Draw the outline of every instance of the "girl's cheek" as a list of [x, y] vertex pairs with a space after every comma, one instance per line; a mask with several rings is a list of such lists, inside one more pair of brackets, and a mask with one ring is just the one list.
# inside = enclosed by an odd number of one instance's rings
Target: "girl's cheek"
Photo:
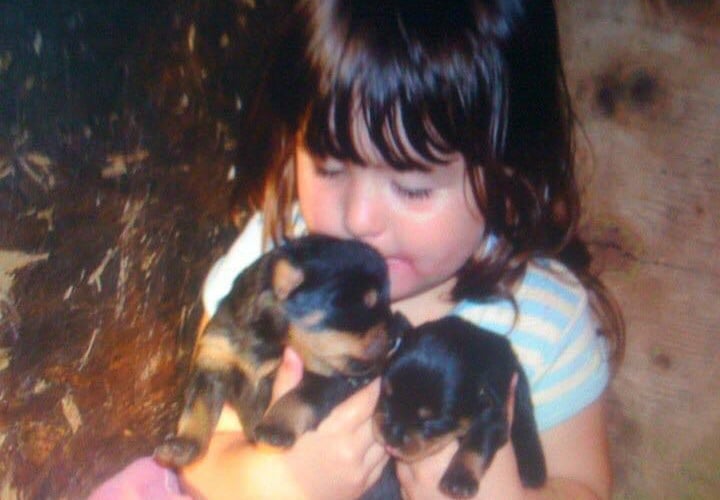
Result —
[[342, 193], [339, 186], [328, 186], [326, 182], [319, 181], [308, 183], [299, 190], [299, 203], [302, 216], [310, 231], [336, 236], [340, 236], [338, 228], [338, 222], [342, 209], [341, 201], [342, 199]]

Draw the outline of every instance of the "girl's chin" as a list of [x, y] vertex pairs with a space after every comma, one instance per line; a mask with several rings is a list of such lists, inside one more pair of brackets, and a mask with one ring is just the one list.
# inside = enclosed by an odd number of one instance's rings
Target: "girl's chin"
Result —
[[435, 280], [430, 280], [429, 277], [419, 273], [412, 263], [398, 259], [387, 259], [388, 263], [389, 276], [391, 285], [390, 290], [391, 301], [395, 302], [416, 297], [426, 292], [437, 289], [439, 294], [444, 294], [450, 290], [454, 281], [450, 278]]
[[423, 290], [423, 285], [421, 277], [417, 273], [412, 265], [406, 262], [399, 262], [394, 262], [388, 261], [389, 276], [391, 285], [391, 299], [393, 302], [414, 296]]
[[411, 267], [410, 263], [404, 259], [396, 258], [385, 258], [391, 280], [403, 274], [407, 273]]

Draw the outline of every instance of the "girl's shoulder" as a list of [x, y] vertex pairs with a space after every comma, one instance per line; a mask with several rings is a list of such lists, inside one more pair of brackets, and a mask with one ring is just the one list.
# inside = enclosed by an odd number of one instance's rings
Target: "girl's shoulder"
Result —
[[495, 299], [484, 301], [464, 300], [458, 303], [453, 312], [458, 315], [482, 327], [503, 335], [516, 335], [526, 329], [535, 333], [545, 335], [549, 341], [559, 340], [564, 330], [575, 322], [579, 316], [588, 310], [588, 293], [574, 274], [559, 261], [544, 259], [530, 262], [522, 279], [517, 285], [512, 296], [513, 301], [506, 299]]
[[607, 345], [601, 336], [597, 334], [597, 326], [588, 298], [588, 293], [578, 279], [560, 262], [541, 259], [530, 264], [524, 277], [513, 295], [514, 301], [502, 300], [483, 302], [461, 301], [452, 312], [480, 327], [505, 336], [509, 339], [529, 380], [539, 429], [546, 429], [573, 415], [599, 397], [609, 382], [609, 361]]

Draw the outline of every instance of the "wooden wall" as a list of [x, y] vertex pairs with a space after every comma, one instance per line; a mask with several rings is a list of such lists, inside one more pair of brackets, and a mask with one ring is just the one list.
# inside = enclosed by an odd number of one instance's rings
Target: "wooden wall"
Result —
[[613, 384], [612, 437], [617, 485], [617, 498], [717, 498], [720, 487], [720, 218], [720, 2], [710, 0], [649, 2], [621, 0], [565, 0], [560, 3], [560, 23], [570, 90], [586, 137], [580, 137], [579, 152], [582, 180], [587, 183], [585, 230], [607, 283], [615, 293], [624, 311], [628, 333], [626, 358]]

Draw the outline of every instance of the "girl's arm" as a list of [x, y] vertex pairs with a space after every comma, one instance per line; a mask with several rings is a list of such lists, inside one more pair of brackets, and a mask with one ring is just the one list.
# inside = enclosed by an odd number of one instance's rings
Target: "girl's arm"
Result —
[[[213, 437], [208, 451], [199, 461], [181, 471], [183, 486], [197, 498], [220, 499], [224, 498], [243, 499], [325, 499], [356, 498], [378, 479], [387, 458], [383, 449], [374, 441], [370, 419], [379, 394], [379, 381], [377, 380], [341, 404], [315, 430], [302, 435], [290, 450], [282, 451], [265, 446], [254, 446], [246, 442], [241, 432], [217, 432]], [[287, 350], [275, 384], [274, 397], [278, 397], [297, 384], [302, 376], [302, 367], [296, 355]]]
[[[499, 450], [481, 482], [477, 499], [570, 499], [574, 500], [591, 499], [609, 499], [611, 495], [611, 475], [607, 437], [604, 396], [573, 417], [542, 433], [541, 438], [547, 463], [548, 481], [542, 489], [524, 489], [520, 483], [513, 450], [509, 443]], [[409, 499], [416, 500], [445, 498], [438, 490], [439, 479], [458, 445], [454, 443], [434, 456], [415, 464], [397, 464], [398, 476]]]

